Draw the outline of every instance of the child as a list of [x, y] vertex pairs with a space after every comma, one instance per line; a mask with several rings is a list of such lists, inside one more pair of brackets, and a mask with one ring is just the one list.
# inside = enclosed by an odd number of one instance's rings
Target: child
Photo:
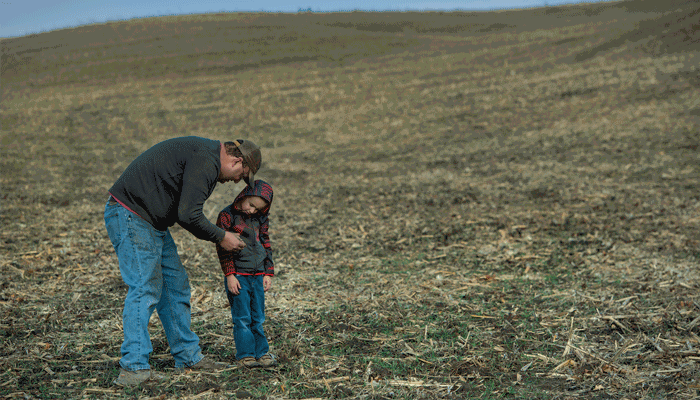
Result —
[[240, 365], [248, 367], [270, 367], [276, 365], [276, 359], [269, 351], [269, 345], [262, 326], [265, 319], [264, 292], [271, 288], [274, 269], [271, 246], [268, 231], [268, 222], [269, 212], [273, 197], [273, 189], [269, 184], [261, 180], [257, 180], [250, 186], [246, 186], [230, 205], [223, 209], [219, 214], [216, 225], [227, 231], [237, 233], [247, 246], [239, 251], [227, 251], [217, 244], [217, 253], [225, 279], [225, 287], [230, 305], [236, 349], [236, 358]]

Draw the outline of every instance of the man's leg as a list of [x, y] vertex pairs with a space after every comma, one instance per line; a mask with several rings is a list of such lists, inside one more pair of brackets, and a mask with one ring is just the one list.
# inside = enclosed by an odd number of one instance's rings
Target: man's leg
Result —
[[118, 257], [121, 276], [128, 288], [124, 304], [123, 317], [124, 340], [121, 349], [122, 356], [120, 366], [127, 371], [150, 370], [149, 355], [153, 351], [148, 330], [148, 323], [161, 295], [162, 284], [161, 263], [162, 232], [157, 231], [148, 223], [121, 206], [108, 204], [105, 209], [105, 224], [111, 241]]
[[199, 344], [199, 338], [191, 329], [191, 311], [190, 302], [191, 294], [188, 276], [177, 252], [177, 247], [169, 231], [166, 230], [162, 255], [162, 261], [163, 289], [157, 309], [159, 317], [164, 328], [175, 362], [175, 368], [189, 367], [201, 361], [203, 357]]

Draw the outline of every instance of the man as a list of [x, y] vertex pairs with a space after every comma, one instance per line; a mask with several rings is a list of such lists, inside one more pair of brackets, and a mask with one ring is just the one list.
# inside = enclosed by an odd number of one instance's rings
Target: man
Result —
[[179, 258], [176, 246], [168, 228], [177, 223], [199, 239], [211, 241], [230, 251], [241, 250], [246, 244], [234, 233], [225, 231], [209, 221], [203, 214], [203, 205], [213, 191], [217, 183], [236, 182], [243, 180], [250, 185], [261, 164], [261, 153], [259, 147], [250, 141], [223, 142], [192, 136], [171, 139], [158, 143], [137, 157], [126, 169], [109, 190], [110, 197], [105, 207], [104, 219], [107, 231], [118, 257], [121, 275], [129, 289], [124, 303], [123, 320], [124, 341], [121, 347], [120, 374], [115, 383], [124, 386], [137, 385], [149, 379], [164, 379], [163, 375], [150, 371], [149, 356], [153, 349], [148, 331], [148, 321], [156, 308], [165, 332], [177, 369], [187, 368], [195, 370], [216, 370], [224, 368], [227, 364], [212, 361], [202, 355], [198, 336], [191, 330], [190, 287], [187, 274]]

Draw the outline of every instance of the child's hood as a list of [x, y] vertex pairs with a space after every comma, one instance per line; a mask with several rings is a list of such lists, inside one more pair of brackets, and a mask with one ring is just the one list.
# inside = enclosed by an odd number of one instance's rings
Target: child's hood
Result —
[[272, 204], [273, 198], [273, 190], [270, 184], [262, 180], [256, 180], [252, 186], [253, 187], [246, 185], [244, 189], [238, 194], [233, 203], [234, 205], [241, 199], [246, 196], [255, 196], [260, 197], [267, 201], [268, 204], [267, 207], [259, 212], [264, 215], [268, 213]]

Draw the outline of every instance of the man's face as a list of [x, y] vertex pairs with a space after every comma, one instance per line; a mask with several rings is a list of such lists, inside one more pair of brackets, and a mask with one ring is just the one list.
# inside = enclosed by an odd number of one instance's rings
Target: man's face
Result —
[[230, 181], [234, 181], [236, 183], [240, 182], [243, 178], [248, 176], [249, 172], [249, 167], [244, 165], [243, 159], [238, 157], [227, 157], [226, 161], [222, 163], [220, 175], [218, 181], [221, 183], [225, 183]]

